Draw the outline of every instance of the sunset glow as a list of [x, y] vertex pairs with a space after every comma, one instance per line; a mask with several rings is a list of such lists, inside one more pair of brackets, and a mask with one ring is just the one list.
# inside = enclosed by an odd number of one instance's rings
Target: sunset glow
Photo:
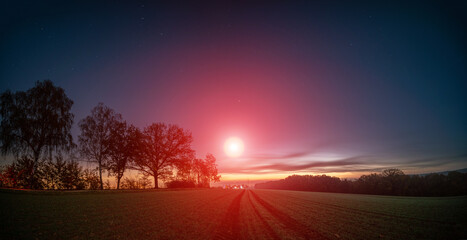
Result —
[[[12, 4], [2, 17], [9, 26], [2, 36], [10, 36], [2, 42], [0, 91], [24, 91], [33, 86], [35, 81], [49, 79], [57, 86], [62, 87], [74, 104], [71, 111], [74, 115], [72, 130], [73, 139], [77, 140], [80, 133], [77, 123], [88, 115], [93, 107], [101, 102], [118, 112], [126, 122], [141, 130], [154, 123], [174, 124], [192, 133], [195, 158], [204, 158], [208, 152], [215, 157], [221, 179], [218, 185], [225, 185], [223, 181], [276, 180], [290, 175], [323, 174], [346, 178], [358, 178], [364, 174], [380, 172], [388, 168], [398, 168], [409, 174], [439, 172], [467, 168], [467, 113], [467, 94], [463, 21], [457, 21], [461, 7], [442, 1], [423, 5], [424, 11], [420, 11], [420, 4], [408, 4], [404, 13], [376, 4], [358, 6], [353, 3], [320, 4], [313, 1], [300, 3], [243, 1], [233, 3], [217, 0], [215, 4], [197, 4], [182, 7], [172, 1], [144, 3], [128, 1], [124, 4], [112, 4], [112, 10], [105, 14], [109, 7], [106, 2], [93, 3], [86, 7], [63, 4], [51, 7], [44, 4]], [[130, 170], [126, 174], [137, 176], [138, 171]], [[104, 173], [104, 180], [115, 178]], [[452, 7], [453, 13], [441, 10]]]
[[2, 0], [0, 6], [0, 198], [2, 220], [0, 239], [189, 239], [193, 240], [220, 239], [467, 239], [467, 1], [257, 1], [158, 1]]

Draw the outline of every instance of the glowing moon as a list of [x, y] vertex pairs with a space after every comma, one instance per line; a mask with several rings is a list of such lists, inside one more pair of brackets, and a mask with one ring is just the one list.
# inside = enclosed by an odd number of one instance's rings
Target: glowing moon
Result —
[[244, 150], [244, 146], [243, 141], [239, 138], [235, 137], [231, 137], [226, 140], [224, 144], [224, 150], [226, 154], [230, 157], [240, 157]]

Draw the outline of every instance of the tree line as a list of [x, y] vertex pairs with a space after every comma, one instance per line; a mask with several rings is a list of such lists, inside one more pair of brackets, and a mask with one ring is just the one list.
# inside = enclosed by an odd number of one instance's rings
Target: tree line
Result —
[[[215, 156], [208, 153], [205, 159], [198, 159], [191, 146], [193, 139], [191, 132], [176, 125], [163, 123], [154, 123], [141, 130], [124, 120], [120, 114], [102, 103], [93, 108], [88, 116], [78, 122], [79, 129], [78, 144], [74, 143], [71, 132], [74, 116], [70, 111], [74, 102], [66, 96], [64, 89], [54, 85], [50, 80], [36, 82], [34, 87], [26, 91], [11, 92], [7, 90], [0, 95], [0, 147], [2, 155], [10, 155], [14, 157], [14, 163], [0, 167], [0, 187], [6, 187], [40, 189], [102, 189], [110, 183], [103, 181], [103, 173], [116, 179], [116, 188], [146, 188], [150, 185], [148, 177], [153, 179], [154, 188], [159, 188], [159, 181], [165, 182], [168, 187], [210, 187], [210, 183], [219, 180]], [[129, 170], [135, 170], [142, 174], [143, 178], [135, 179], [122, 177]], [[77, 162], [82, 159], [96, 165], [95, 169], [85, 169]]]
[[467, 195], [467, 173], [462, 173], [454, 171], [444, 174], [440, 174], [434, 173], [426, 175], [407, 175], [402, 171], [398, 169], [387, 169], [379, 173], [374, 173], [367, 175], [363, 175], [354, 181], [323, 175], [293, 175], [281, 180], [259, 183], [254, 186], [258, 189], [276, 189], [289, 190], [310, 191], [323, 192], [348, 193], [385, 195], [406, 196], [450, 196]]

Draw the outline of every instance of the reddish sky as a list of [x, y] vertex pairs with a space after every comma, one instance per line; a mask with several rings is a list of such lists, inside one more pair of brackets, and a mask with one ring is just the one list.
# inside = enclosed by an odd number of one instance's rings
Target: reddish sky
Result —
[[[98, 102], [102, 102], [120, 112], [126, 120], [141, 128], [155, 122], [174, 123], [193, 132], [194, 146], [199, 158], [210, 152], [217, 157], [223, 180], [266, 179], [280, 178], [293, 174], [327, 174], [345, 177], [353, 177], [391, 167], [398, 167], [409, 173], [451, 170], [467, 167], [467, 97], [466, 42], [464, 5], [453, 3], [426, 2], [423, 6], [412, 4], [397, 5], [374, 3], [333, 4], [329, 3], [301, 3], [229, 2], [199, 5], [195, 3], [177, 4], [145, 2], [118, 3], [108, 2], [69, 2], [47, 1], [36, 3], [6, 0], [2, 11], [0, 51], [0, 90], [24, 90], [33, 86], [36, 80], [50, 79], [57, 85], [63, 87], [75, 103], [72, 110], [76, 117], [75, 123], [85, 117]], [[232, 136], [240, 137], [245, 142], [245, 152], [241, 158], [228, 158], [223, 151], [224, 140]], [[74, 126], [74, 135], [78, 136], [78, 128]]]

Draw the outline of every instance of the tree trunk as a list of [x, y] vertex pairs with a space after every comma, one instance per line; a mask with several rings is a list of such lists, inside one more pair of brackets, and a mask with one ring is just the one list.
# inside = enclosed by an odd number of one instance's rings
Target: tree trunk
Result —
[[100, 184], [100, 189], [103, 190], [103, 186], [102, 173], [102, 169], [101, 162], [99, 159], [98, 163], [99, 167], [98, 166], [99, 170]]
[[159, 188], [158, 183], [158, 174], [154, 174], [154, 185], [155, 183], [154, 189], [158, 189]]
[[121, 177], [117, 177], [117, 191], [119, 188]]
[[36, 179], [35, 175], [37, 171], [37, 166], [39, 159], [40, 154], [36, 152], [34, 152], [33, 161], [32, 172], [30, 178], [30, 189], [35, 189], [37, 188], [36, 183]]
[[33, 165], [32, 170], [29, 183], [30, 187], [30, 189], [33, 189], [34, 187], [34, 178], [36, 165], [34, 162]]

